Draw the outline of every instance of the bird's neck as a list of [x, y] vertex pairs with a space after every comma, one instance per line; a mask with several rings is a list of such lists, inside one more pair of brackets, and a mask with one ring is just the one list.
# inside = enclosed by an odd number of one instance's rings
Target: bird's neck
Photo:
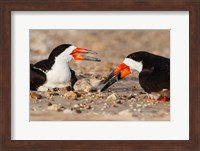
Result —
[[129, 58], [126, 58], [124, 61], [125, 64], [129, 66], [130, 66], [131, 70], [135, 70], [139, 72], [141, 72], [143, 68], [143, 63], [141, 62], [139, 62]]
[[64, 71], [69, 70], [69, 66], [66, 60], [62, 59], [58, 59], [56, 58], [54, 63], [52, 67], [52, 70], [60, 71]]

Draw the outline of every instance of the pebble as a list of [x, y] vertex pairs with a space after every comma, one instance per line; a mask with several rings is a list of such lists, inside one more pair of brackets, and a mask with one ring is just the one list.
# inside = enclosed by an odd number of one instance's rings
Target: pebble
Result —
[[70, 92], [65, 92], [64, 95], [65, 98], [73, 100], [76, 100], [78, 97], [77, 93], [76, 93], [72, 91], [68, 91]]
[[48, 97], [52, 96], [56, 96], [60, 94], [56, 92], [51, 92], [47, 94]]
[[62, 112], [68, 114], [70, 114], [74, 112], [68, 109], [66, 109]]
[[141, 107], [142, 105], [141, 104], [137, 104], [136, 107]]
[[50, 102], [48, 102], [48, 106], [51, 106], [53, 104]]
[[77, 113], [81, 113], [83, 112], [79, 109], [75, 110]]
[[135, 96], [131, 94], [126, 98], [129, 99], [135, 98]]
[[72, 107], [75, 108], [81, 107], [77, 104], [76, 104]]
[[129, 99], [132, 101], [136, 101], [136, 99], [134, 98]]
[[123, 104], [122, 101], [118, 100], [115, 102], [118, 104]]
[[114, 92], [113, 94], [109, 95], [106, 100], [107, 101], [116, 101], [118, 98]]
[[36, 100], [41, 99], [43, 97], [41, 95], [35, 92], [32, 92], [30, 95], [32, 96], [30, 97]]
[[53, 104], [49, 106], [48, 107], [49, 110], [57, 111], [62, 107], [61, 104]]
[[66, 107], [62, 106], [56, 110], [60, 112], [65, 110], [65, 108]]
[[113, 107], [117, 107], [116, 104], [112, 104], [111, 106]]
[[30, 108], [33, 110], [31, 111], [36, 111], [38, 110], [34, 107]]

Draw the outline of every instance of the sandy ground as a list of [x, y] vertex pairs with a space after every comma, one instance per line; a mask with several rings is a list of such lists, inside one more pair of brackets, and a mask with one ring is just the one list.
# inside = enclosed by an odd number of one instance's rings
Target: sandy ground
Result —
[[[30, 121], [44, 120], [52, 120], [56, 121], [65, 120], [122, 120], [147, 121], [163, 121], [170, 120], [170, 101], [165, 102], [149, 100], [146, 97], [146, 93], [143, 91], [138, 82], [138, 73], [133, 71], [133, 74], [116, 83], [104, 92], [89, 92], [79, 91], [69, 92], [64, 89], [45, 92], [38, 92], [30, 91]], [[156, 54], [164, 56], [169, 58], [170, 54], [170, 34], [169, 30], [30, 30], [30, 64], [47, 58], [52, 49], [61, 44], [66, 43], [70, 43], [78, 47], [86, 48], [97, 52], [98, 53], [97, 57], [101, 59], [101, 62], [75, 61], [70, 62], [70, 67], [77, 72], [76, 73], [79, 80], [92, 79], [103, 79], [119, 64], [120, 64], [127, 55], [136, 51], [143, 50]], [[99, 89], [102, 87], [102, 83], [97, 88]]]

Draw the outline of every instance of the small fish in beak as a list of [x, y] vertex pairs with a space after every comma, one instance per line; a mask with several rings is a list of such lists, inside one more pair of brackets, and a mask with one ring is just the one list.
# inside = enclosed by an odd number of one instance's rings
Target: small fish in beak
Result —
[[104, 82], [105, 85], [104, 86], [101, 90], [102, 91], [106, 90], [106, 89], [116, 82], [125, 77], [131, 73], [130, 67], [128, 66], [124, 63], [121, 64], [115, 69], [110, 73], [108, 77]]
[[96, 61], [100, 62], [101, 60], [97, 58], [88, 56], [80, 55], [81, 54], [89, 53], [90, 54], [97, 54], [97, 53], [87, 49], [79, 48], [77, 48], [73, 50], [71, 54], [73, 56], [74, 60], [85, 60], [92, 61]]

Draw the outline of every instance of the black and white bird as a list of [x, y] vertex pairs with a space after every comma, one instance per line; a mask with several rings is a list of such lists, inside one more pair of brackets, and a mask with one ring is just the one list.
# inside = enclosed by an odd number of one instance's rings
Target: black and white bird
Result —
[[139, 82], [144, 91], [148, 93], [148, 98], [157, 100], [161, 100], [165, 101], [169, 97], [170, 93], [170, 59], [161, 56], [155, 55], [144, 51], [140, 51], [128, 55], [125, 59], [122, 64], [120, 64], [117, 68], [113, 70], [105, 81], [104, 83], [106, 83], [102, 89], [100, 90], [103, 91], [107, 89], [107, 88], [119, 80], [125, 77], [130, 74], [133, 70], [137, 70], [139, 73]]
[[49, 89], [58, 88], [73, 87], [74, 84], [77, 80], [75, 73], [69, 66], [68, 63], [72, 60], [84, 60], [97, 61], [101, 61], [100, 59], [88, 56], [86, 56], [80, 55], [85, 53], [98, 54], [94, 52], [93, 51], [81, 48], [78, 48], [70, 44], [62, 44], [53, 49], [48, 58], [48, 59], [40, 61], [35, 64], [30, 64], [30, 90], [46, 91]]

